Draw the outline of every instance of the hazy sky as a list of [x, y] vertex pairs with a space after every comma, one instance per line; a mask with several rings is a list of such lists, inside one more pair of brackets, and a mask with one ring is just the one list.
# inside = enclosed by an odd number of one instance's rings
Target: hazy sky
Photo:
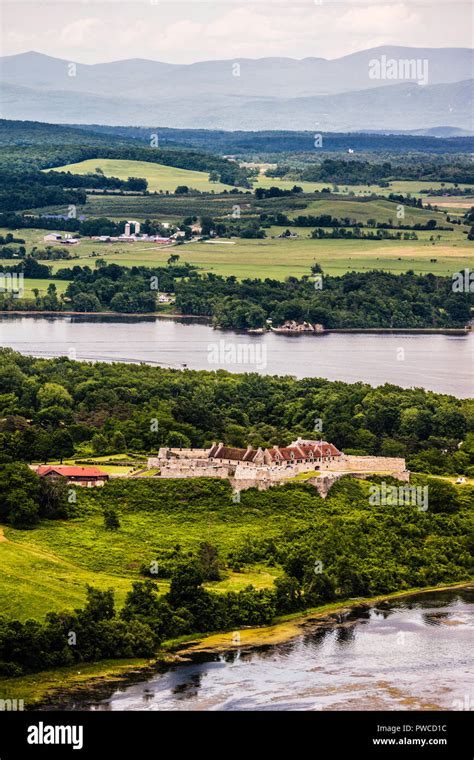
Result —
[[1, 0], [1, 54], [6, 55], [33, 50], [74, 61], [89, 63], [137, 57], [179, 63], [222, 58], [281, 56], [300, 58], [311, 56], [333, 58], [363, 49], [384, 44], [435, 47], [472, 47], [473, 3], [463, 0], [241, 0], [105, 0], [96, 0]]

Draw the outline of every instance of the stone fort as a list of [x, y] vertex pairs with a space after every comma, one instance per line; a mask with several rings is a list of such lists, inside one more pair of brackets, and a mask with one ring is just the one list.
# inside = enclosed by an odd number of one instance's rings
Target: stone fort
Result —
[[314, 473], [313, 477], [308, 475], [307, 481], [315, 486], [324, 497], [335, 480], [345, 475], [362, 478], [372, 474], [389, 475], [405, 482], [410, 481], [404, 458], [347, 455], [326, 441], [304, 440], [299, 438], [286, 447], [259, 448], [255, 449], [248, 445], [247, 449], [226, 446], [222, 443], [215, 443], [208, 449], [161, 447], [157, 457], [148, 458], [148, 468], [160, 470], [158, 477], [165, 478], [213, 477], [228, 479], [236, 492], [253, 487], [263, 490], [290, 480], [301, 474]]

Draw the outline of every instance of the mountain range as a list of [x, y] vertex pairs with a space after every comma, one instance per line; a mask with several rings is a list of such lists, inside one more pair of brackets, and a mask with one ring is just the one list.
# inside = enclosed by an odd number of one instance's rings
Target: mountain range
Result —
[[[285, 58], [219, 60], [180, 65], [137, 59], [98, 64], [81, 64], [32, 52], [0, 58], [0, 91], [1, 117], [9, 119], [27, 119], [60, 123], [124, 125], [189, 128], [261, 130], [274, 129], [326, 131], [394, 130], [423, 130], [448, 127], [467, 132], [473, 129], [472, 91], [474, 64], [474, 50], [447, 48], [438, 49], [385, 46], [363, 51], [337, 59], [308, 58], [300, 60]], [[427, 67], [428, 83], [423, 85], [414, 81], [369, 77], [371, 62], [384, 60], [416, 60]]]

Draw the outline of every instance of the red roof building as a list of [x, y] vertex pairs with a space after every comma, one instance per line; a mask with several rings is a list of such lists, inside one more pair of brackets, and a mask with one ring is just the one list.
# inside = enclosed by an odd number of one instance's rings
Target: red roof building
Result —
[[36, 472], [41, 477], [55, 478], [62, 477], [67, 478], [68, 482], [86, 486], [102, 485], [109, 480], [109, 474], [97, 467], [92, 466], [86, 467], [63, 465], [42, 465], [37, 467]]

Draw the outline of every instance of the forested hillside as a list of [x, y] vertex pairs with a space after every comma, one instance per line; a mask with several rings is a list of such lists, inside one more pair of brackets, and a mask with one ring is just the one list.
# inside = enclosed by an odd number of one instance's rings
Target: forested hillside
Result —
[[3, 462], [40, 461], [79, 454], [122, 452], [157, 452], [160, 446], [209, 446], [214, 440], [237, 446], [261, 446], [286, 445], [298, 435], [313, 438], [316, 418], [321, 420], [324, 437], [341, 449], [358, 453], [407, 457], [409, 469], [434, 473], [474, 473], [474, 402], [421, 390], [405, 390], [389, 384], [375, 389], [365, 383], [348, 384], [320, 379], [264, 376], [252, 373], [237, 375], [220, 370], [216, 372], [160, 369], [143, 365], [78, 363], [65, 358], [49, 360], [31, 358], [5, 349], [1, 350], [0, 388], [0, 449]]

